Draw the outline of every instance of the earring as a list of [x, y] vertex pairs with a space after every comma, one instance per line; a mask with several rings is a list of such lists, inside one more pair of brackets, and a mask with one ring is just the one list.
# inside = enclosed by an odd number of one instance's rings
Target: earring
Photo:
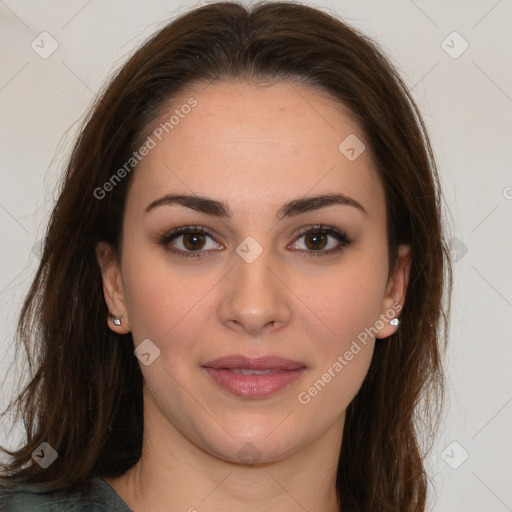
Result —
[[401, 321], [397, 318], [394, 318], [390, 320], [390, 325], [397, 326], [399, 326], [400, 322]]
[[111, 313], [110, 316], [112, 321], [114, 325], [119, 326], [122, 324], [122, 315], [118, 316], [115, 315]]

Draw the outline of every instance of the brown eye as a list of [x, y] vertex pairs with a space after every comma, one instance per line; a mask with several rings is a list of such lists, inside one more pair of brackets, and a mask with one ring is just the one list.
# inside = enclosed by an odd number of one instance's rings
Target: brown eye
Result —
[[203, 227], [197, 226], [182, 226], [164, 235], [160, 238], [159, 243], [168, 251], [178, 256], [189, 257], [201, 257], [212, 250], [219, 250], [223, 247], [216, 243], [213, 235], [210, 231]]
[[205, 235], [198, 233], [190, 233], [183, 235], [183, 244], [185, 248], [192, 251], [195, 250], [201, 250], [205, 243]]
[[305, 235], [305, 241], [306, 245], [309, 249], [316, 250], [320, 250], [324, 248], [327, 243], [327, 236], [320, 232], [316, 232], [312, 231]]
[[345, 247], [349, 246], [352, 242], [345, 232], [332, 227], [321, 225], [305, 228], [298, 233], [296, 240], [292, 248], [296, 249], [307, 256], [327, 256], [342, 251]]

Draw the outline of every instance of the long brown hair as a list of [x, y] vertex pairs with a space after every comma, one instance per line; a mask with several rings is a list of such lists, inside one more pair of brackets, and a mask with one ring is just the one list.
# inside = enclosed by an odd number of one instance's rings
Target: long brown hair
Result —
[[[45, 484], [56, 489], [88, 489], [89, 478], [119, 476], [137, 462], [141, 454], [143, 427], [142, 377], [131, 334], [120, 335], [109, 330], [100, 270], [94, 255], [97, 242], [107, 241], [119, 252], [126, 192], [135, 168], [100, 200], [96, 193], [131, 156], [144, 136], [175, 95], [193, 84], [228, 79], [256, 81], [291, 80], [307, 83], [330, 94], [351, 111], [363, 129], [385, 190], [390, 270], [397, 262], [397, 244], [410, 244], [412, 260], [410, 279], [399, 330], [383, 343], [377, 341], [369, 372], [360, 390], [347, 411], [336, 483], [344, 506], [351, 503], [363, 511], [425, 511], [428, 481], [423, 462], [437, 427], [443, 395], [441, 357], [445, 343], [452, 281], [449, 253], [441, 220], [444, 202], [426, 129], [408, 89], [375, 43], [331, 15], [297, 3], [259, 3], [250, 9], [237, 3], [219, 2], [200, 7], [167, 24], [134, 54], [103, 91], [85, 121], [67, 167], [60, 192], [48, 226], [41, 262], [20, 314], [16, 338], [18, 347], [26, 347], [31, 373], [28, 383], [6, 410], [16, 407], [16, 419], [22, 414], [27, 438], [20, 450], [4, 450], [12, 459], [2, 466], [2, 481]], [[30, 457], [41, 442], [47, 442], [59, 453], [56, 461], [44, 470]]]

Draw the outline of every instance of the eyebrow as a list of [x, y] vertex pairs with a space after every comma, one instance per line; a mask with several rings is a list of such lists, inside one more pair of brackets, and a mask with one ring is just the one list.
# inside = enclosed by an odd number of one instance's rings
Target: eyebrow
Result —
[[[292, 217], [304, 213], [335, 205], [352, 206], [367, 215], [367, 211], [360, 203], [346, 195], [337, 193], [306, 197], [292, 200], [282, 205], [276, 214], [276, 218], [280, 220], [286, 217]], [[202, 196], [195, 195], [175, 194], [168, 194], [153, 201], [145, 208], [145, 212], [148, 213], [158, 207], [169, 205], [178, 204], [199, 212], [218, 217], [228, 218], [232, 218], [232, 212], [227, 203]]]

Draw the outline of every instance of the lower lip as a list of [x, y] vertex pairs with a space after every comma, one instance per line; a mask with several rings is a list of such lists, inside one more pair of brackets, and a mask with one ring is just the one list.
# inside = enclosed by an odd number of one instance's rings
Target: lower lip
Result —
[[281, 370], [272, 373], [257, 375], [244, 375], [236, 373], [226, 369], [216, 369], [204, 367], [206, 371], [219, 386], [235, 395], [250, 398], [256, 398], [268, 396], [286, 387], [299, 378], [307, 368], [302, 368], [295, 370]]

